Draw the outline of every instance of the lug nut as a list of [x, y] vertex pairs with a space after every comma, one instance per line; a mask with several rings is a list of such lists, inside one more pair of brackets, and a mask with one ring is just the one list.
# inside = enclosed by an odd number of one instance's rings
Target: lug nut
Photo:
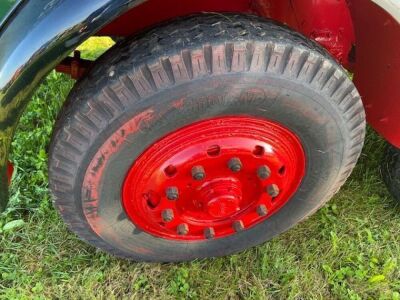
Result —
[[215, 232], [213, 228], [211, 227], [209, 227], [204, 230], [204, 234], [207, 240], [208, 239], [213, 239], [215, 236]]
[[174, 214], [172, 209], [166, 209], [164, 210], [163, 210], [161, 215], [164, 222], [169, 222], [173, 220], [174, 218]]
[[240, 159], [236, 157], [232, 158], [228, 161], [228, 166], [231, 171], [235, 172], [239, 172], [242, 168], [242, 164]]
[[267, 207], [263, 204], [262, 204], [258, 206], [256, 210], [257, 214], [260, 216], [266, 216], [268, 212], [267, 209]]
[[236, 232], [239, 232], [244, 230], [244, 225], [242, 221], [240, 220], [238, 220], [233, 223], [233, 227]]
[[177, 187], [168, 187], [166, 190], [166, 195], [168, 200], [174, 201], [178, 199], [179, 197], [179, 192]]
[[177, 226], [177, 234], [180, 235], [187, 235], [189, 231], [188, 225], [184, 223]]
[[274, 198], [278, 196], [280, 191], [279, 188], [276, 184], [272, 184], [268, 186], [266, 190], [269, 195]]
[[205, 177], [206, 176], [204, 168], [201, 166], [194, 166], [191, 171], [191, 172], [193, 179], [198, 180], [203, 180]]
[[257, 174], [259, 178], [263, 180], [268, 178], [271, 174], [271, 171], [269, 167], [265, 165], [260, 166], [257, 170]]

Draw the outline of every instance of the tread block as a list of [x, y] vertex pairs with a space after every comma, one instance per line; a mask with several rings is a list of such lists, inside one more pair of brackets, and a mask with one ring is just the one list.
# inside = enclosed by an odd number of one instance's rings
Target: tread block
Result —
[[157, 89], [161, 89], [171, 85], [172, 84], [162, 63], [160, 61], [148, 66], [153, 77]]
[[128, 75], [132, 82], [135, 88], [139, 95], [143, 98], [153, 93], [153, 90], [151, 85], [145, 77], [143, 68], [142, 68], [137, 72], [136, 72], [132, 75], [130, 74]]
[[188, 72], [182, 57], [179, 53], [176, 55], [172, 56], [169, 58], [171, 65], [174, 77], [176, 82], [180, 82], [189, 80], [190, 79], [189, 72]]
[[219, 45], [217, 46], [212, 46], [212, 73], [217, 74], [222, 74], [227, 72], [227, 66], [225, 50], [225, 45]]
[[286, 50], [286, 46], [282, 44], [275, 44], [272, 50], [272, 51], [267, 68], [267, 71], [270, 72], [278, 73], [282, 73], [282, 67], [285, 63], [284, 59], [284, 55]]
[[207, 69], [207, 65], [205, 60], [204, 53], [203, 49], [198, 49], [191, 52], [191, 59], [193, 74], [193, 78], [195, 78], [203, 76], [207, 74], [208, 73]]
[[231, 70], [233, 72], [242, 72], [246, 71], [247, 67], [247, 43], [235, 43], [234, 46], [232, 59]]
[[253, 72], [263, 72], [266, 68], [267, 57], [266, 59], [267, 52], [267, 47], [266, 43], [258, 42], [257, 41], [254, 45], [254, 49], [250, 67], [250, 71]]

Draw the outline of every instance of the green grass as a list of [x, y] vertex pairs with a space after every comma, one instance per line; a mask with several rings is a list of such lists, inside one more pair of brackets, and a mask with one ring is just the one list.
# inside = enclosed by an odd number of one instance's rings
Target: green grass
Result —
[[[122, 260], [101, 252], [85, 244], [67, 230], [51, 203], [47, 181], [47, 150], [54, 121], [73, 82], [64, 75], [51, 73], [34, 96], [22, 119], [13, 144], [12, 159], [16, 168], [11, 191], [11, 201], [8, 209], [0, 218], [0, 299], [129, 299], [340, 299], [400, 299], [400, 210], [390, 198], [382, 182], [379, 170], [379, 164], [385, 143], [369, 129], [366, 145], [356, 170], [343, 188], [328, 204], [312, 217], [288, 232], [260, 246], [233, 256], [178, 264], [144, 264]], [[93, 40], [81, 47], [85, 57], [94, 58], [112, 44], [110, 40]]]

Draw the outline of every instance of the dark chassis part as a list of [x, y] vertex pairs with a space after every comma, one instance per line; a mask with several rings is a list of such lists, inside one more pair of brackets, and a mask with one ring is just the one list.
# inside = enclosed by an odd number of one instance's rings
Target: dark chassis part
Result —
[[400, 149], [396, 148], [392, 145], [388, 145], [386, 151], [381, 167], [383, 179], [389, 191], [396, 201], [400, 202]]

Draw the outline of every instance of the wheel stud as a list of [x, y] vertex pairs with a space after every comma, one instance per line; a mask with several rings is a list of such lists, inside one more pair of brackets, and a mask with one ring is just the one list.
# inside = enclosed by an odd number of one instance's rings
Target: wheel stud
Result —
[[204, 235], [206, 239], [213, 239], [215, 237], [215, 233], [214, 228], [210, 227], [206, 228], [204, 231]]
[[233, 227], [236, 232], [239, 232], [244, 230], [244, 225], [242, 221], [240, 220], [238, 220], [233, 223]]
[[174, 214], [172, 209], [165, 209], [164, 211], [163, 209], [161, 216], [162, 214], [162, 218], [164, 222], [171, 222], [174, 218]]
[[187, 235], [189, 231], [188, 225], [184, 223], [177, 226], [177, 234], [180, 235]]
[[257, 214], [260, 216], [266, 216], [268, 212], [267, 209], [267, 207], [263, 204], [262, 204], [258, 206], [256, 210]]
[[201, 166], [194, 166], [191, 171], [191, 172], [193, 179], [198, 180], [203, 180], [205, 177], [206, 176], [204, 168]]
[[174, 201], [178, 199], [179, 197], [179, 192], [177, 187], [168, 187], [166, 190], [166, 195], [168, 200]]
[[228, 165], [229, 169], [233, 172], [239, 172], [242, 168], [242, 163], [240, 159], [236, 157], [233, 157], [235, 158], [231, 158], [228, 162]]
[[266, 190], [269, 195], [274, 198], [278, 196], [280, 192], [279, 188], [276, 184], [272, 184], [266, 187], [268, 188]]
[[271, 174], [271, 171], [269, 167], [265, 165], [260, 166], [257, 170], [257, 174], [259, 178], [263, 180], [268, 178]]

